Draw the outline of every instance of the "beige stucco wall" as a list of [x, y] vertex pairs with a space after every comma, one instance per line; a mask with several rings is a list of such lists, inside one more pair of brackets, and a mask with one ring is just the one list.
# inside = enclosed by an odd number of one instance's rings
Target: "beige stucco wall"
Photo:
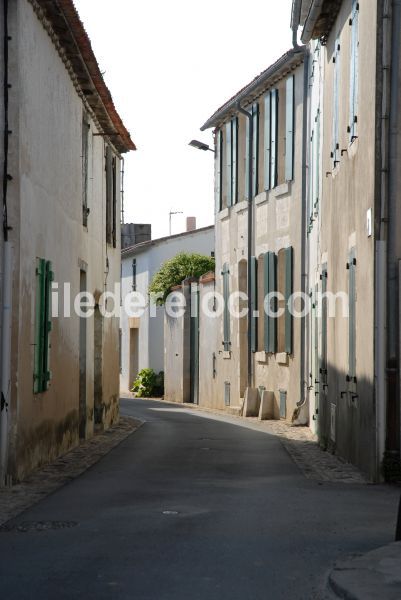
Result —
[[[321, 222], [320, 259], [328, 265], [328, 291], [348, 291], [348, 272], [346, 268], [351, 247], [355, 246], [357, 259], [356, 276], [357, 301], [356, 306], [356, 344], [357, 398], [351, 400], [351, 393], [341, 399], [341, 391], [352, 390], [345, 380], [348, 373], [348, 319], [337, 315], [336, 319], [329, 319], [328, 330], [328, 391], [320, 418], [322, 441], [330, 445], [330, 404], [336, 405], [336, 438], [334, 443], [337, 450], [343, 457], [359, 466], [372, 475], [375, 462], [374, 349], [374, 226], [370, 238], [367, 233], [367, 211], [372, 209], [372, 222], [375, 223], [375, 191], [376, 77], [376, 37], [377, 1], [370, 0], [360, 3], [359, 26], [359, 96], [357, 140], [350, 144], [347, 128], [349, 124], [350, 62], [351, 29], [349, 22], [351, 11], [351, 0], [346, 0], [343, 4], [323, 54], [325, 78], [324, 111], [323, 166], [323, 194]], [[330, 156], [332, 145], [333, 85], [333, 56], [335, 40], [339, 34], [341, 47], [339, 112], [340, 150], [343, 150], [339, 165], [333, 170], [333, 160]]]
[[[301, 259], [300, 255], [301, 233], [301, 156], [303, 108], [303, 65], [295, 68], [295, 126], [294, 181], [287, 183], [282, 183], [273, 190], [261, 193], [254, 199], [254, 243], [253, 254], [257, 257], [269, 250], [277, 253], [280, 249], [290, 246], [294, 247], [294, 290], [300, 290]], [[216, 290], [222, 294], [222, 282], [221, 271], [224, 263], [230, 264], [230, 292], [241, 290], [246, 291], [246, 282], [239, 282], [239, 263], [247, 260], [248, 204], [244, 199], [245, 147], [245, 117], [239, 116], [239, 203], [231, 208], [226, 208], [216, 214]], [[283, 356], [260, 353], [253, 355], [254, 380], [253, 387], [263, 386], [274, 392], [276, 404], [276, 414], [278, 418], [279, 394], [281, 389], [287, 391], [287, 418], [291, 418], [297, 403], [300, 399], [300, 319], [294, 319], [293, 340], [293, 354], [284, 360]], [[231, 332], [232, 350], [230, 354], [222, 352], [222, 346], [217, 341], [217, 357], [216, 396], [211, 402], [219, 407], [224, 408], [224, 385], [227, 380], [231, 385], [231, 405], [237, 407], [241, 406], [244, 395], [246, 375], [246, 327], [237, 318], [231, 318]], [[259, 160], [259, 189], [264, 190], [263, 153], [263, 139], [264, 105], [262, 96], [259, 100], [260, 109]], [[220, 318], [217, 330], [220, 342], [223, 340], [223, 324]], [[285, 78], [273, 86], [282, 90], [285, 83]], [[282, 102], [279, 110], [286, 112]], [[285, 136], [285, 131], [280, 133]]]
[[[79, 289], [81, 268], [87, 273], [87, 291], [94, 293], [112, 289], [120, 277], [119, 202], [117, 208], [117, 249], [105, 243], [105, 143], [92, 118], [89, 139], [89, 180], [88, 203], [90, 210], [88, 229], [82, 227], [82, 117], [84, 104], [51, 40], [28, 2], [21, 0], [12, 4], [10, 21], [13, 32], [10, 73], [14, 85], [10, 99], [10, 126], [12, 130], [10, 156], [14, 178], [10, 191], [10, 204], [19, 207], [10, 211], [11, 239], [14, 245], [13, 332], [10, 471], [19, 479], [36, 466], [46, 462], [78, 442], [79, 384], [79, 319], [72, 309], [71, 318], [64, 317], [62, 300], [60, 304], [60, 316], [52, 322], [50, 366], [52, 378], [49, 390], [42, 394], [33, 395], [34, 324], [35, 320], [35, 270], [37, 256], [52, 261], [55, 279], [61, 289], [64, 282], [70, 282], [72, 302]], [[119, 367], [118, 362], [118, 319], [104, 319], [103, 401], [105, 426], [118, 418]], [[94, 322], [92, 317], [87, 323], [87, 372], [86, 376], [87, 398], [86, 435], [93, 435], [94, 359]]]

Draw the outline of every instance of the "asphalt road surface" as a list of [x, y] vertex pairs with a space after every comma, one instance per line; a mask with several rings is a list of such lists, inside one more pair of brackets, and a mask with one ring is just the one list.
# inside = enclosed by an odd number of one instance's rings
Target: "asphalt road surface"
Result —
[[[325, 483], [307, 480], [275, 437], [240, 426], [238, 420], [191, 412], [181, 408], [151, 401], [122, 400], [122, 413], [147, 421], [144, 425], [87, 472], [15, 519], [15, 524], [28, 523], [27, 531], [0, 532], [0, 600], [48, 599], [185, 600], [305, 600], [322, 598], [326, 574], [336, 559], [355, 552], [364, 552], [392, 541], [398, 494], [388, 487]], [[35, 530], [36, 522], [52, 522], [50, 529]]]

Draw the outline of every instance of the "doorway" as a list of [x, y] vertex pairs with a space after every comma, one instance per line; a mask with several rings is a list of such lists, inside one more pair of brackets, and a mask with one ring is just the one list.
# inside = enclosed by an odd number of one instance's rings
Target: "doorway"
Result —
[[128, 386], [130, 390], [138, 374], [139, 370], [139, 328], [130, 328], [129, 333], [129, 371], [128, 378], [129, 376]]
[[[81, 308], [81, 314], [79, 318], [79, 435], [80, 439], [86, 439], [87, 404], [87, 319], [85, 314], [88, 308]], [[82, 293], [87, 291], [87, 276], [85, 271], [80, 270], [80, 292]]]
[[191, 305], [190, 328], [190, 402], [194, 404], [199, 404], [199, 289], [197, 284], [191, 286]]
[[95, 307], [94, 318], [94, 417], [95, 425], [99, 425], [103, 423], [103, 400], [102, 377], [102, 361], [103, 355], [102, 351], [103, 347], [103, 318], [98, 303]]

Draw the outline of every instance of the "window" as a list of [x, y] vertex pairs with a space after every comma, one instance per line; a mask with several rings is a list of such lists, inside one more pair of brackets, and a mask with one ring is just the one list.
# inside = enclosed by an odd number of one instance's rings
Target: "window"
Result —
[[117, 224], [116, 220], [117, 202], [117, 159], [113, 156], [111, 148], [107, 145], [106, 150], [106, 163], [105, 167], [106, 175], [106, 242], [116, 248], [116, 234]]
[[348, 131], [351, 143], [357, 138], [357, 113], [358, 109], [359, 83], [359, 2], [356, 0], [352, 0], [352, 13], [350, 21], [350, 25], [352, 29], [351, 34], [351, 50], [350, 54], [351, 58], [350, 71], [350, 121]]
[[133, 259], [132, 262], [132, 291], [137, 291], [137, 263], [136, 259]]
[[252, 115], [253, 129], [253, 139], [252, 148], [250, 152], [250, 142], [249, 138], [250, 134], [249, 127], [249, 120], [247, 116], [246, 120], [246, 137], [245, 160], [245, 199], [249, 200], [249, 160], [252, 160], [252, 197], [258, 194], [258, 174], [259, 152], [259, 107], [258, 103], [254, 103], [250, 109]]
[[229, 300], [229, 295], [230, 291], [229, 284], [229, 265], [225, 263], [223, 266], [222, 274], [223, 280], [223, 294], [224, 302], [223, 325], [223, 343], [224, 351], [231, 351], [231, 338], [230, 323]]
[[36, 290], [35, 309], [34, 374], [34, 393], [38, 394], [47, 390], [51, 379], [50, 364], [50, 343], [51, 321], [51, 285], [54, 278], [52, 270], [52, 263], [44, 259], [38, 258], [36, 264]]
[[338, 36], [335, 43], [335, 47], [333, 59], [334, 68], [333, 73], [333, 104], [332, 109], [333, 113], [332, 120], [332, 149], [331, 156], [333, 160], [334, 169], [340, 161], [339, 129], [339, 104], [340, 82], [340, 52], [341, 48], [339, 38]]
[[227, 206], [232, 206], [238, 202], [238, 118], [236, 117], [226, 124], [226, 178], [227, 200]]
[[85, 115], [84, 113], [82, 123], [82, 218], [83, 226], [87, 228], [88, 222], [89, 209], [88, 206], [88, 176], [89, 134], [90, 127], [86, 113]]

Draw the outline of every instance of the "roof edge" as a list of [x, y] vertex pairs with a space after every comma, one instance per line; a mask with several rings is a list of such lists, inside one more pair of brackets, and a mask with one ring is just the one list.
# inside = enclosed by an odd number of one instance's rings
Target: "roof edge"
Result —
[[263, 86], [266, 87], [270, 80], [281, 73], [287, 67], [294, 68], [303, 62], [307, 48], [305, 45], [300, 47], [290, 49], [275, 62], [243, 88], [219, 109], [204, 123], [200, 129], [204, 131], [208, 129], [217, 127], [223, 123], [229, 116], [233, 116], [238, 112], [237, 107], [238, 103], [248, 99], [252, 100], [251, 96], [259, 91], [258, 96], [263, 92]]
[[167, 241], [177, 239], [181, 237], [188, 236], [214, 229], [214, 225], [211, 225], [190, 231], [187, 231], [176, 234], [170, 236], [166, 236], [152, 240], [148, 240], [123, 249], [121, 252], [122, 259], [138, 252], [146, 249], [149, 247], [155, 246]]
[[74, 82], [76, 88], [92, 110], [97, 119], [104, 136], [110, 138], [111, 142], [121, 154], [136, 149], [131, 137], [115, 107], [112, 97], [101, 72], [89, 38], [75, 6], [73, 0], [28, 0], [42, 24], [49, 34]]

